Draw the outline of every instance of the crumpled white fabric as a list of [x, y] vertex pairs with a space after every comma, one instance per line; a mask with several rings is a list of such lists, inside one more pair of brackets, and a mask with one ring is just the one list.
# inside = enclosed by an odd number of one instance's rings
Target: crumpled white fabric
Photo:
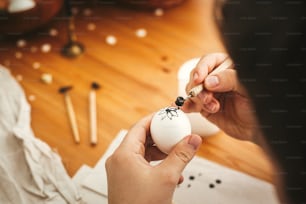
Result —
[[49, 204], [54, 203], [58, 204], [65, 203], [72, 203], [74, 204], [83, 203], [81, 196], [77, 188], [67, 173], [58, 154], [55, 153], [46, 143], [35, 137], [31, 127], [31, 123], [30, 106], [26, 100], [23, 90], [14, 79], [6, 68], [0, 65], [0, 203], [5, 204], [9, 203], [16, 204], [31, 204], [44, 203]]

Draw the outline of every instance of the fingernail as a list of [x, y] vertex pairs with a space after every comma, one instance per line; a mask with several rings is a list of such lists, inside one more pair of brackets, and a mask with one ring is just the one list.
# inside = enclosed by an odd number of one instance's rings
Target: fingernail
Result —
[[209, 76], [205, 79], [206, 87], [207, 87], [213, 88], [214, 87], [218, 85], [219, 84], [219, 80], [217, 76]]
[[195, 150], [199, 148], [198, 147], [202, 144], [202, 140], [200, 136], [191, 135], [188, 141], [188, 145], [189, 143]]
[[195, 72], [193, 76], [193, 81], [196, 81], [197, 80], [199, 76], [197, 72]]

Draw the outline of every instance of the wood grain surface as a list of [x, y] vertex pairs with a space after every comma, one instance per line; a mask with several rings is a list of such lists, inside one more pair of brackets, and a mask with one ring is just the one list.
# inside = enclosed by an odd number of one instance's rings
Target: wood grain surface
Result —
[[[61, 49], [67, 41], [67, 20], [61, 12], [42, 28], [25, 35], [14, 35], [7, 38], [1, 38], [0, 45], [0, 63], [9, 68], [14, 76], [19, 80], [27, 96], [32, 107], [32, 126], [37, 137], [43, 140], [59, 153], [68, 172], [71, 176], [84, 164], [94, 166], [120, 129], [127, 129], [144, 116], [171, 104], [177, 96], [177, 72], [179, 68], [186, 60], [213, 52], [223, 52], [224, 50], [212, 17], [212, 0], [186, 0], [182, 5], [165, 10], [163, 16], [156, 16], [152, 10], [137, 10], [110, 3], [112, 1], [79, 1], [72, 6], [75, 14], [77, 40], [85, 45], [85, 52], [80, 56], [74, 59], [64, 58], [60, 53]], [[238, 141], [221, 132], [204, 140], [199, 155], [216, 162], [268, 181], [272, 181], [272, 168], [261, 148], [249, 142]], [[89, 105], [88, 97], [92, 82], [98, 82], [101, 86], [97, 93], [98, 135], [98, 144], [94, 146], [90, 145]], [[64, 102], [64, 96], [58, 92], [59, 88], [70, 84], [74, 88], [69, 92], [76, 115], [81, 140], [80, 144], [75, 144]], [[43, 73], [50, 73], [53, 77], [53, 84], [44, 84], [40, 79]], [[114, 46], [105, 43], [105, 39], [109, 35], [116, 36], [117, 42]], [[147, 32], [147, 36], [140, 38], [135, 35], [136, 29], [144, 28]], [[51, 45], [51, 51], [46, 53], [42, 52], [41, 47], [46, 44]], [[16, 43], [21, 39], [26, 40], [26, 45], [19, 48]], [[54, 36], [50, 35], [50, 30], [58, 33]]]

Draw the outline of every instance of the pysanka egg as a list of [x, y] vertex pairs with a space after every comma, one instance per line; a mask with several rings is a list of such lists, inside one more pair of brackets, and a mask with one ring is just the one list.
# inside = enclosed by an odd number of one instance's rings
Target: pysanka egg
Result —
[[164, 153], [168, 154], [175, 145], [185, 137], [191, 134], [191, 125], [189, 120], [185, 113], [179, 109], [175, 107], [168, 107], [160, 110], [153, 116], [150, 127], [151, 136], [154, 142], [159, 149]]

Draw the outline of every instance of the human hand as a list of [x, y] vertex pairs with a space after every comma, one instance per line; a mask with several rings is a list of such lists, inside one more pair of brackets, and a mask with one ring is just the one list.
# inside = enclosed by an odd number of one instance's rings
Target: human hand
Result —
[[199, 112], [209, 120], [217, 125], [225, 132], [231, 136], [245, 140], [255, 140], [254, 136], [255, 128], [257, 123], [255, 119], [254, 111], [247, 94], [245, 90], [238, 80], [235, 69], [231, 68], [218, 72], [212, 72], [215, 68], [221, 64], [224, 60], [228, 58], [228, 55], [221, 53], [212, 53], [200, 59], [199, 63], [197, 65], [192, 71], [190, 75], [190, 80], [186, 87], [186, 93], [192, 88], [202, 83], [205, 89], [196, 97], [194, 97], [184, 103], [182, 110], [186, 112]]
[[[181, 174], [184, 168], [193, 157], [198, 149], [202, 141], [200, 136], [194, 135], [190, 135], [186, 137], [175, 146], [168, 156], [158, 150], [156, 146], [154, 146], [151, 138], [149, 129], [152, 115], [143, 119], [131, 128], [118, 148], [113, 155], [108, 158], [106, 162], [106, 166], [108, 185], [108, 198], [109, 204], [157, 204], [171, 204], [174, 191], [177, 184], [183, 181]], [[151, 166], [149, 162], [151, 161], [164, 159], [161, 163], [156, 166]]]

